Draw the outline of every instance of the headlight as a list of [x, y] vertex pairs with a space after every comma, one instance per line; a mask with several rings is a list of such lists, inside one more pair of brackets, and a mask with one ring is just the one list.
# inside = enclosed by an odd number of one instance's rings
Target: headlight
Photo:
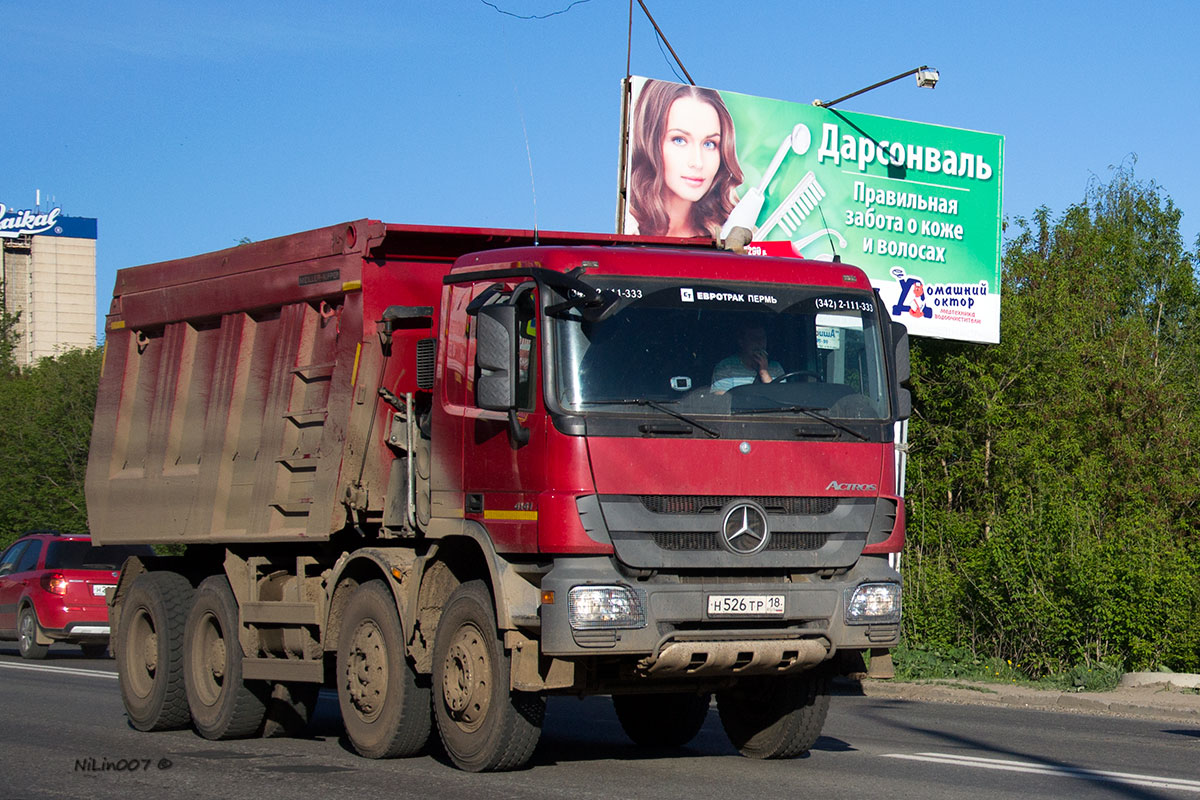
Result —
[[852, 589], [847, 589], [844, 616], [846, 624], [855, 625], [882, 623], [899, 623], [901, 615], [901, 586], [896, 582], [862, 584]]
[[646, 623], [641, 595], [631, 588], [622, 586], [577, 586], [570, 590], [568, 598], [568, 616], [570, 627], [577, 630], [594, 629], [642, 628]]

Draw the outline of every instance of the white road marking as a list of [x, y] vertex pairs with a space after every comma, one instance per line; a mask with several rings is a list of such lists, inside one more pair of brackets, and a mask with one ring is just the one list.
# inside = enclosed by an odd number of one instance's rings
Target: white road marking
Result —
[[882, 757], [946, 764], [984, 769], [1043, 775], [1154, 788], [1173, 789], [1200, 793], [1200, 781], [1072, 767], [958, 755], [934, 753], [900, 754], [892, 753]]
[[0, 661], [0, 668], [6, 668], [22, 670], [63, 674], [91, 677], [100, 677], [110, 679], [117, 679], [118, 675], [116, 672], [39, 664], [30, 664], [4, 661]]

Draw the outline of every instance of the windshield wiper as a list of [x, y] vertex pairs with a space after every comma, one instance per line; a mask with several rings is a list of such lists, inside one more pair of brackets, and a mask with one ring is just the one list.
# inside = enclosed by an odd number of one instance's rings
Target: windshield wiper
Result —
[[796, 405], [769, 408], [737, 409], [730, 411], [731, 415], [781, 413], [801, 413], [809, 417], [825, 423], [837, 429], [850, 434], [863, 441], [867, 441], [869, 437], [819, 412], [827, 409], [823, 407], [812, 407]]
[[[612, 400], [592, 400], [582, 401], [582, 405], [631, 405], [649, 407], [680, 420], [701, 430], [713, 438], [720, 438], [719, 432], [700, 423], [694, 419], [669, 408], [665, 403], [647, 398], [625, 398]], [[679, 401], [667, 401], [673, 403]]]

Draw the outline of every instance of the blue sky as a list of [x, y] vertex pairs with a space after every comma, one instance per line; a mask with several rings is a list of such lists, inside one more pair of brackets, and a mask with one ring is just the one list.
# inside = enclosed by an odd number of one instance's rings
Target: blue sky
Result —
[[[364, 2], [155, 3], [134, 1], [37, 3], [0, 0], [0, 65], [5, 93], [0, 130], [0, 204], [30, 208], [37, 190], [68, 214], [99, 219], [97, 296], [104, 314], [117, 268], [168, 259], [364, 217], [399, 223], [529, 228], [612, 231], [615, 226], [620, 85], [627, 68], [628, 0], [490, 0], [513, 15], [558, 15], [526, 21], [501, 13], [479, 0]], [[1137, 156], [1136, 176], [1157, 182], [1182, 210], [1186, 245], [1193, 246], [1200, 231], [1200, 155], [1197, 151], [1200, 4], [1091, 2], [913, 3], [646, 0], [697, 84], [801, 103], [838, 96], [923, 63], [940, 69], [942, 80], [932, 92], [906, 79], [843, 104], [845, 109], [1005, 135], [1004, 209], [1007, 217], [1028, 216], [1041, 204], [1058, 214], [1082, 199], [1090, 181], [1107, 180], [1111, 167]], [[635, 2], [632, 73], [677, 79]]]

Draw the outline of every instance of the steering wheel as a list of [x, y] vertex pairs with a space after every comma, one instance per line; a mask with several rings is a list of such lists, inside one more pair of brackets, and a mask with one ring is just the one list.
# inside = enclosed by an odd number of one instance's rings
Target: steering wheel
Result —
[[779, 377], [773, 378], [772, 383], [783, 382], [787, 382], [792, 378], [797, 378], [801, 377], [812, 382], [823, 382], [821, 374], [819, 372], [811, 370], [798, 370], [785, 373]]

